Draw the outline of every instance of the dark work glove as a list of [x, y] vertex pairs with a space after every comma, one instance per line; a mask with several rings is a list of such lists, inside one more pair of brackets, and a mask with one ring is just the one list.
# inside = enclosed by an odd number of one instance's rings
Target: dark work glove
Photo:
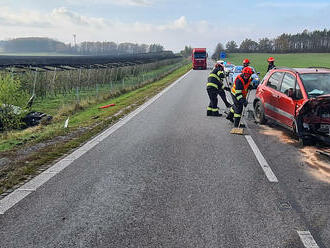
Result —
[[252, 90], [253, 89], [253, 85], [251, 83], [248, 88], [248, 90]]
[[245, 98], [244, 100], [244, 104], [243, 102], [245, 108], [246, 106], [247, 108], [248, 102]]
[[224, 91], [225, 90], [230, 92], [230, 88], [228, 87], [224, 87]]

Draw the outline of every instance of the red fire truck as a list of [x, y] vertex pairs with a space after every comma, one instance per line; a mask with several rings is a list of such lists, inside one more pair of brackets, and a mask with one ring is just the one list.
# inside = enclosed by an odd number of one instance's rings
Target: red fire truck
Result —
[[192, 65], [194, 70], [199, 69], [207, 69], [207, 57], [206, 48], [194, 48], [192, 52]]

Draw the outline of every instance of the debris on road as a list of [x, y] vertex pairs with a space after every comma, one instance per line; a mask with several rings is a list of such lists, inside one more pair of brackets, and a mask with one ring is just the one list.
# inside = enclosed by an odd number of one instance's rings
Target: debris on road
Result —
[[277, 129], [271, 127], [266, 125], [263, 125], [262, 124], [260, 133], [269, 136], [276, 136], [279, 140], [282, 143], [289, 144], [298, 145], [298, 141], [294, 139], [284, 132], [284, 131]]
[[[312, 169], [311, 174], [320, 180], [325, 182], [330, 183], [330, 161], [329, 163], [330, 155], [330, 148], [324, 148], [309, 146], [304, 147], [299, 150], [302, 154], [302, 160]], [[299, 141], [290, 136], [283, 131], [266, 126], [261, 126], [261, 130], [260, 133], [269, 136], [274, 136], [278, 138], [281, 143], [294, 145], [298, 147]], [[322, 153], [322, 156], [319, 155]]]
[[[318, 152], [320, 151], [319, 148], [313, 147], [305, 147], [300, 150], [303, 154], [303, 158], [306, 163], [313, 169], [312, 174], [319, 179], [325, 182], [330, 183], [330, 167], [329, 158], [324, 158], [320, 156]], [[328, 149], [329, 152], [324, 152], [329, 154], [330, 150]]]

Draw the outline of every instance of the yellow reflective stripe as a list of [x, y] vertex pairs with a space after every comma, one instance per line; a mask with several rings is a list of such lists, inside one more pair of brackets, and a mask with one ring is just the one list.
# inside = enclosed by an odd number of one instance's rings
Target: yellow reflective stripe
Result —
[[242, 93], [242, 90], [236, 90], [235, 88], [235, 93]]
[[239, 99], [243, 98], [243, 95], [240, 95], [236, 97], [237, 100], [241, 100]]
[[217, 74], [219, 76], [224, 73], [222, 71], [218, 71]]
[[225, 87], [224, 83], [221, 88], [224, 89]]
[[218, 89], [218, 85], [213, 83], [207, 83], [207, 86], [211, 86], [216, 88], [217, 89]]
[[234, 117], [234, 118], [241, 117], [241, 114], [236, 114], [235, 112]]
[[234, 110], [231, 106], [230, 112], [233, 113], [234, 113]]
[[220, 109], [219, 108], [215, 108], [207, 107], [207, 110], [210, 111], [216, 112]]
[[211, 73], [209, 76], [209, 77], [213, 77], [217, 79], [219, 81], [221, 81], [220, 77], [215, 74]]

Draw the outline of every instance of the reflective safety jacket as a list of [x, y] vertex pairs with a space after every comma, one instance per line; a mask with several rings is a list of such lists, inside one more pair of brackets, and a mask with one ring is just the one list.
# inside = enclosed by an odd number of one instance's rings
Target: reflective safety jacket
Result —
[[231, 93], [235, 96], [238, 101], [244, 97], [245, 98], [246, 98], [248, 91], [249, 85], [251, 84], [252, 80], [251, 76], [248, 80], [246, 80], [244, 79], [243, 74], [241, 74], [237, 76], [234, 82], [233, 86], [231, 90]]
[[208, 79], [207, 88], [209, 87], [213, 87], [217, 89], [223, 89], [225, 87], [223, 83], [224, 73], [220, 68], [216, 68], [212, 70], [212, 71], [209, 75]]

